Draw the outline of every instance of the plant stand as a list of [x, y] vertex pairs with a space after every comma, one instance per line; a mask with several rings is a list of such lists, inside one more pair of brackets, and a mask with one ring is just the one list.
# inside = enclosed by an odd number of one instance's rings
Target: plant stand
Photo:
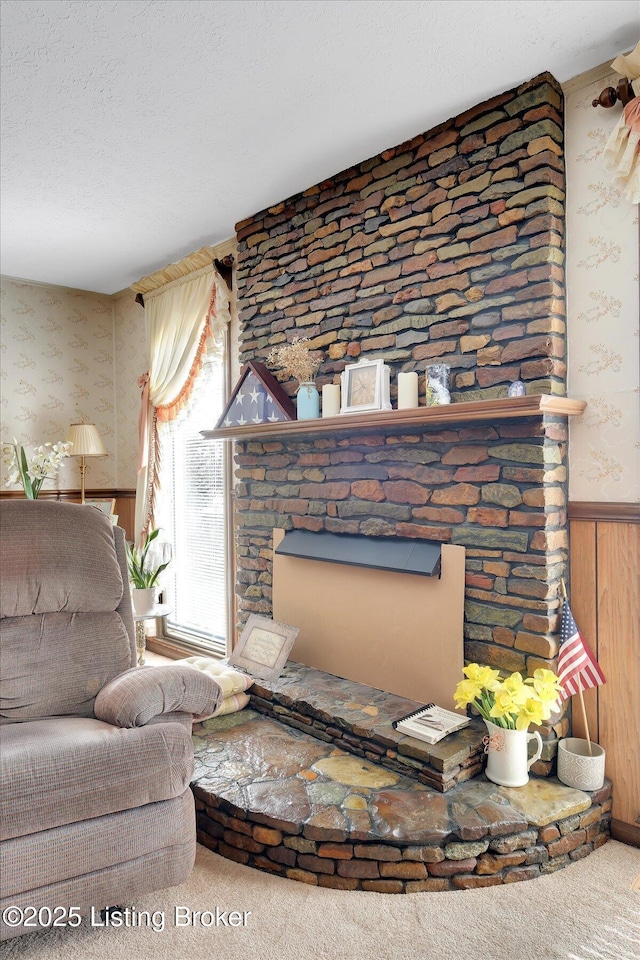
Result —
[[174, 610], [169, 604], [162, 604], [156, 606], [151, 612], [143, 615], [139, 615], [134, 612], [133, 617], [135, 624], [135, 638], [137, 654], [138, 654], [137, 665], [141, 666], [145, 665], [145, 661], [144, 657], [146, 649], [146, 634], [144, 625], [146, 620], [159, 618], [167, 616]]

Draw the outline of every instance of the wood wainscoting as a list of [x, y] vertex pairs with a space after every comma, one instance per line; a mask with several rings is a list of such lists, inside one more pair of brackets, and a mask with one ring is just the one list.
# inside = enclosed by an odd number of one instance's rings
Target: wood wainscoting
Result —
[[[114, 511], [118, 518], [118, 525], [124, 529], [126, 537], [130, 541], [134, 538], [135, 516], [135, 501], [136, 493], [135, 489], [90, 489], [85, 491], [85, 499], [96, 499], [113, 498], [116, 502]], [[80, 490], [60, 490], [42, 489], [38, 498], [80, 503], [81, 497]], [[24, 499], [24, 494], [19, 491], [8, 491], [2, 490], [0, 494], [0, 499]]]
[[[602, 687], [584, 692], [584, 696], [591, 737], [606, 749], [606, 771], [613, 784], [612, 835], [622, 841], [640, 846], [640, 700], [639, 691], [640, 669], [640, 504], [569, 502], [571, 587], [570, 598], [572, 611], [581, 631], [597, 657], [607, 681]], [[580, 711], [573, 710], [573, 734], [581, 737], [585, 735]]]

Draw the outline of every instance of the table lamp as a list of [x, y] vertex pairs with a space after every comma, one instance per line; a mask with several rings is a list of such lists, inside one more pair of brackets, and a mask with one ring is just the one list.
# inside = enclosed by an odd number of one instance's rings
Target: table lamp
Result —
[[106, 457], [108, 453], [94, 423], [77, 423], [70, 425], [65, 439], [73, 444], [69, 456], [80, 457], [81, 497], [81, 503], [85, 504], [85, 491], [86, 457]]

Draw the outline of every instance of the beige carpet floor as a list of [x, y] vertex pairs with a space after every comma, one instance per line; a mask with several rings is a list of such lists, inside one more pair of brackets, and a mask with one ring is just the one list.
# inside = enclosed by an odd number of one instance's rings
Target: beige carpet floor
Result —
[[[272, 876], [234, 864], [199, 846], [196, 867], [186, 884], [145, 896], [132, 905], [136, 911], [164, 911], [165, 927], [157, 932], [150, 928], [111, 929], [83, 928], [32, 934], [6, 943], [0, 950], [3, 960], [218, 960], [426, 960], [638, 960], [640, 956], [640, 891], [636, 890], [640, 864], [640, 851], [612, 840], [592, 855], [555, 874], [526, 882], [472, 891], [415, 894], [398, 896], [322, 889]], [[179, 926], [174, 925], [175, 906], [204, 911], [251, 911], [245, 928]]]

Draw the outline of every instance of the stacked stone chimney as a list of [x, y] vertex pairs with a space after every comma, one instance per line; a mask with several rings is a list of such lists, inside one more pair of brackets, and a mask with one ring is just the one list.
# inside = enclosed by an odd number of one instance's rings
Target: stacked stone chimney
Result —
[[[305, 335], [324, 356], [317, 383], [337, 381], [346, 364], [381, 356], [392, 369], [392, 398], [400, 371], [419, 371], [436, 360], [450, 365], [453, 403], [503, 397], [513, 379], [525, 380], [528, 393], [566, 394], [563, 249], [564, 197], [562, 93], [556, 81], [547, 73], [238, 224], [238, 300], [241, 324], [241, 360], [264, 360], [274, 345]], [[554, 667], [558, 644], [559, 591], [567, 557], [566, 506], [566, 421], [543, 413], [527, 420], [359, 433], [346, 436], [245, 442], [236, 446], [237, 593], [240, 620], [252, 612], [271, 614], [271, 531], [274, 526], [382, 536], [418, 537], [466, 546], [465, 658], [529, 674], [538, 666]], [[566, 731], [565, 719], [543, 732], [550, 744], [538, 772], [550, 770], [555, 736]]]

